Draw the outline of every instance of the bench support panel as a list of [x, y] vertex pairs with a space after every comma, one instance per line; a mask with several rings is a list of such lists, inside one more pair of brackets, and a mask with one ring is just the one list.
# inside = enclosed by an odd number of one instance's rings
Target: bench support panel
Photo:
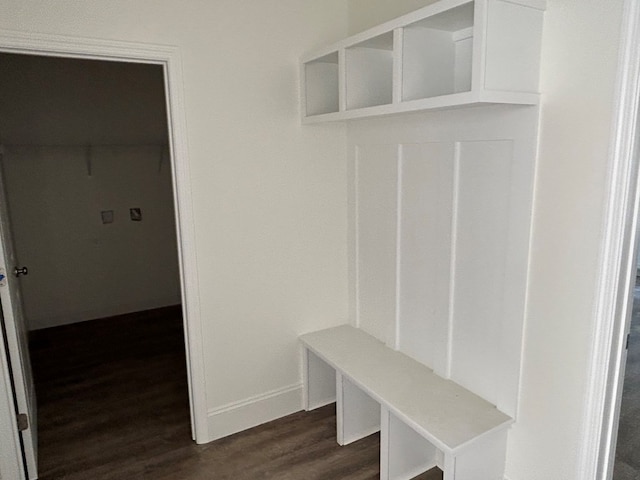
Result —
[[445, 454], [445, 459], [444, 480], [474, 480], [481, 478], [484, 480], [503, 480], [506, 460], [507, 438], [507, 430], [502, 430], [485, 436], [474, 441], [473, 445], [469, 446], [462, 452], [458, 452], [455, 457], [451, 454]]
[[332, 403], [336, 401], [336, 371], [325, 362], [312, 352], [304, 347], [302, 352], [303, 362], [304, 400], [304, 407], [306, 411], [313, 410]]
[[339, 445], [346, 445], [370, 435], [380, 430], [380, 415], [381, 408], [379, 404], [343, 375], [337, 372], [336, 377], [337, 405], [337, 441]]
[[381, 437], [380, 480], [409, 480], [439, 465], [441, 456], [440, 452], [429, 442], [416, 432], [394, 416], [386, 407], [381, 408]]

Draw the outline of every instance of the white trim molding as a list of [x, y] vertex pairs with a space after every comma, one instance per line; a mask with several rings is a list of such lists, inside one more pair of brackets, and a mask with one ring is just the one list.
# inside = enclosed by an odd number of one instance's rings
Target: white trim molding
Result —
[[187, 147], [186, 117], [183, 96], [183, 81], [182, 62], [179, 48], [171, 46], [95, 39], [0, 30], [0, 52], [126, 62], [146, 63], [160, 65], [164, 68], [170, 145], [176, 214], [183, 312], [185, 331], [193, 439], [198, 443], [205, 443], [209, 441], [207, 418], [206, 390], [200, 307], [194, 219], [192, 203], [191, 180]]
[[5, 346], [6, 344], [3, 327], [0, 320], [0, 479], [22, 479], [26, 478], [26, 468], [23, 460], [16, 418], [16, 411], [15, 402], [11, 388], [11, 378], [8, 366], [8, 353]]
[[625, 340], [631, 304], [631, 290], [636, 274], [636, 224], [638, 220], [638, 166], [637, 149], [638, 117], [640, 102], [640, 0], [626, 0], [623, 19], [618, 76], [609, 160], [609, 183], [598, 282], [598, 289], [594, 312], [595, 322], [593, 330], [587, 389], [587, 400], [577, 478], [588, 480], [608, 480], [612, 478], [621, 394], [624, 376]]
[[231, 403], [209, 410], [208, 417], [210, 437], [211, 441], [257, 426], [302, 410], [303, 398], [303, 387], [302, 383], [298, 383], [277, 389], [236, 402]]

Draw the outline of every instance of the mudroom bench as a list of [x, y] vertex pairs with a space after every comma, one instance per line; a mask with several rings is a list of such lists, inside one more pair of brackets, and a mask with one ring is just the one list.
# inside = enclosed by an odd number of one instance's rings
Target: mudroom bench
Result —
[[391, 348], [359, 329], [346, 325], [302, 335], [305, 409], [312, 410], [336, 401], [337, 408], [337, 443], [345, 445], [376, 432], [381, 431], [380, 480], [408, 480], [436, 466], [444, 471], [444, 480], [503, 480], [508, 427], [513, 423], [513, 419], [488, 402], [457, 384], [439, 376], [426, 366]]

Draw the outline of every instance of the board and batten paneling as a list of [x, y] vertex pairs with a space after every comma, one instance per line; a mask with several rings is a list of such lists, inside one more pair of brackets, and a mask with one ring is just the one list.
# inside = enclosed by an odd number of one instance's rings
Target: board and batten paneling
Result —
[[351, 258], [354, 323], [387, 344], [412, 357], [484, 398], [509, 415], [516, 417], [525, 311], [531, 211], [537, 128], [537, 108], [490, 107], [385, 119], [371, 119], [350, 123], [348, 136], [351, 166], [353, 239]]
[[357, 178], [357, 247], [358, 251], [357, 282], [357, 306], [359, 327], [391, 346], [395, 344], [395, 322], [389, 322], [389, 318], [395, 318], [396, 300], [397, 201], [398, 161], [398, 147], [393, 145], [374, 146], [358, 148], [356, 164]]
[[400, 214], [398, 274], [399, 282], [398, 315], [402, 322], [397, 331], [397, 347], [414, 358], [431, 367], [439, 374], [446, 374], [448, 325], [441, 320], [447, 318], [449, 307], [451, 240], [455, 146], [451, 143], [404, 144], [401, 150]]
[[453, 267], [455, 282], [452, 294], [451, 376], [453, 380], [496, 404], [499, 382], [505, 378], [501, 375], [504, 361], [501, 342], [502, 323], [506, 321], [503, 312], [505, 289], [506, 254], [507, 250], [510, 197], [511, 167], [513, 157], [511, 141], [484, 141], [480, 142], [463, 142], [459, 145], [458, 166], [458, 187], [456, 193], [456, 218], [455, 261]]

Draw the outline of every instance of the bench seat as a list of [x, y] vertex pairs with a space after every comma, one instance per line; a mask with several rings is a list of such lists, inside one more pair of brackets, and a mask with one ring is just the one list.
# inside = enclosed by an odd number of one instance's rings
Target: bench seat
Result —
[[[300, 340], [304, 348], [305, 407], [309, 410], [337, 399], [338, 428], [348, 427], [352, 432], [338, 433], [338, 443], [346, 444], [382, 428], [382, 443], [381, 462], [385, 469], [381, 469], [381, 479], [400, 479], [419, 474], [420, 470], [439, 466], [445, 473], [445, 480], [502, 480], [506, 442], [506, 433], [513, 420], [490, 403], [452, 381], [439, 376], [426, 366], [391, 348], [361, 330], [348, 325], [344, 325], [300, 336]], [[407, 439], [413, 435], [424, 440], [424, 457], [417, 451], [411, 454], [415, 459], [401, 460], [406, 454], [399, 450], [405, 444], [415, 445], [415, 441]], [[394, 467], [388, 462], [408, 464]]]

